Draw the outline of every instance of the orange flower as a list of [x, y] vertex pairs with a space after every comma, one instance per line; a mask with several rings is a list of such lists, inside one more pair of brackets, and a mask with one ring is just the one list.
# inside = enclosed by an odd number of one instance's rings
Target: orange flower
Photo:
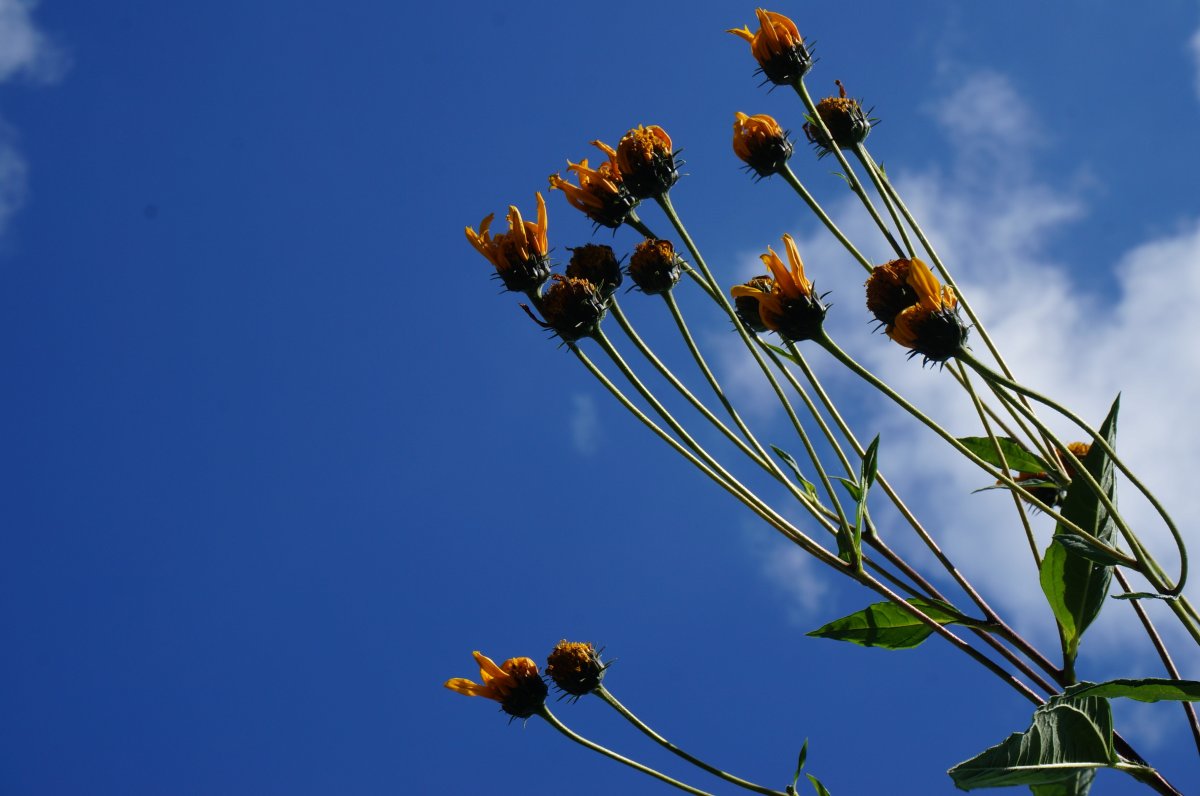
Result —
[[772, 116], [763, 114], [752, 116], [737, 111], [733, 128], [733, 147], [735, 154], [761, 178], [780, 172], [784, 169], [793, 152], [793, 146], [786, 133]]
[[476, 233], [473, 227], [465, 227], [466, 237], [476, 250], [490, 261], [508, 290], [527, 293], [536, 292], [550, 275], [547, 232], [548, 223], [545, 203], [541, 194], [537, 192], [538, 222], [524, 221], [518, 208], [511, 205], [507, 217], [510, 231], [492, 236], [489, 230], [495, 214], [490, 214], [480, 223], [480, 232]]
[[527, 718], [538, 712], [544, 704], [548, 689], [538, 672], [538, 667], [532, 659], [525, 657], [508, 659], [500, 666], [479, 651], [474, 651], [473, 655], [480, 668], [482, 684], [463, 678], [453, 678], [445, 682], [445, 687], [468, 696], [482, 696], [499, 702], [506, 713], [517, 718]]
[[782, 237], [791, 267], [786, 266], [771, 247], [761, 258], [772, 274], [769, 292], [760, 280], [753, 280], [746, 284], [733, 287], [730, 291], [734, 298], [751, 298], [757, 300], [760, 318], [765, 327], [792, 341], [811, 339], [820, 334], [827, 308], [814, 292], [812, 282], [805, 276], [803, 264], [794, 240], [788, 233]]
[[616, 162], [626, 185], [632, 195], [639, 200], [659, 196], [667, 192], [680, 177], [675, 160], [670, 137], [661, 127], [654, 125], [647, 127], [640, 125], [624, 134], [617, 148]]
[[586, 158], [576, 164], [569, 161], [567, 171], [576, 175], [580, 185], [574, 185], [556, 173], [549, 176], [550, 188], [562, 191], [571, 205], [583, 212], [596, 223], [606, 227], [617, 228], [623, 223], [637, 203], [625, 185], [616, 160], [617, 152], [601, 141], [591, 142], [608, 156], [608, 160], [595, 169], [590, 168]]
[[752, 53], [764, 75], [772, 82], [779, 85], [790, 85], [801, 79], [811, 68], [813, 61], [794, 22], [781, 14], [760, 9], [755, 9], [760, 28], [757, 32], [752, 33], [747, 26], [739, 29], [731, 29], [727, 31], [750, 42]]
[[897, 343], [924, 357], [925, 361], [943, 362], [957, 353], [966, 342], [967, 330], [958, 313], [956, 295], [951, 287], [941, 285], [925, 263], [918, 258], [895, 260], [875, 268], [867, 282], [868, 307], [885, 326], [886, 334]]

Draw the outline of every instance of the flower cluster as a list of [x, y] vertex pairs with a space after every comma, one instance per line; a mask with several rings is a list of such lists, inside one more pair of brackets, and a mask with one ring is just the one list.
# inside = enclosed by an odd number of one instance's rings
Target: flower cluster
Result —
[[952, 287], [941, 285], [925, 263], [917, 258], [908, 259], [900, 258], [875, 267], [866, 283], [867, 307], [883, 327], [888, 337], [899, 344], [924, 357], [925, 362], [943, 362], [959, 353], [966, 342], [967, 330], [959, 315], [957, 298]]
[[[467, 696], [481, 696], [498, 702], [504, 712], [515, 718], [528, 718], [542, 711], [548, 694], [548, 687], [535, 662], [527, 657], [510, 658], [499, 665], [478, 650], [472, 653], [480, 669], [481, 684], [466, 678], [452, 678], [443, 683], [446, 688]], [[561, 692], [577, 699], [595, 690], [600, 684], [608, 665], [600, 661], [600, 654], [590, 642], [570, 642], [563, 640], [558, 643], [548, 657], [546, 672]]]

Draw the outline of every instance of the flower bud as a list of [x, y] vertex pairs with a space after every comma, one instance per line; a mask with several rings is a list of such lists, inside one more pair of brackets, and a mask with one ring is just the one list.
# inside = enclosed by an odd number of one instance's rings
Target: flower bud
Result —
[[737, 111], [733, 128], [733, 149], [737, 155], [760, 179], [782, 171], [793, 152], [794, 147], [787, 134], [772, 116], [763, 114], [751, 116]]
[[571, 249], [572, 254], [566, 269], [566, 276], [585, 279], [599, 288], [602, 295], [607, 298], [620, 286], [623, 276], [619, 260], [615, 256], [611, 247], [603, 244], [587, 244]]
[[627, 269], [627, 273], [641, 291], [650, 295], [657, 295], [670, 291], [682, 276], [683, 261], [675, 252], [671, 241], [647, 238], [636, 246]]
[[554, 649], [548, 658], [546, 671], [560, 691], [576, 699], [593, 691], [601, 684], [607, 665], [600, 661], [599, 653], [590, 642], [569, 642], [563, 639]]
[[545, 320], [544, 326], [551, 329], [567, 343], [572, 343], [583, 337], [591, 336], [597, 332], [607, 309], [607, 303], [600, 290], [590, 280], [554, 274], [551, 278], [553, 283], [543, 296], [540, 307]]
[[873, 122], [863, 110], [857, 99], [847, 97], [843, 84], [838, 79], [839, 96], [823, 98], [817, 105], [817, 113], [828, 129], [830, 136], [826, 136], [820, 125], [810, 118], [803, 128], [809, 141], [814, 144], [822, 155], [832, 151], [834, 144], [843, 149], [853, 149], [855, 145], [864, 141], [869, 133]]

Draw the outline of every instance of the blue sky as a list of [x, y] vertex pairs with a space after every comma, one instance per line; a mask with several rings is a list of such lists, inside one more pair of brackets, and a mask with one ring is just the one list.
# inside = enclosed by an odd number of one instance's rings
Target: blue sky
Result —
[[[864, 321], [860, 278], [778, 179], [753, 184], [729, 149], [733, 112], [770, 113], [799, 132], [802, 110], [792, 94], [760, 88], [745, 44], [722, 31], [752, 22], [754, 7], [723, 3], [463, 4], [423, 17], [392, 2], [0, 3], [0, 358], [5, 378], [0, 432], [0, 792], [17, 794], [654, 793], [668, 791], [568, 743], [539, 721], [508, 726], [493, 704], [443, 690], [447, 677], [476, 675], [469, 652], [542, 658], [563, 636], [607, 647], [610, 689], [670, 739], [750, 779], [785, 784], [801, 740], [810, 738], [809, 767], [836, 793], [952, 793], [945, 769], [1026, 725], [1028, 705], [936, 641], [900, 654], [806, 638], [803, 633], [872, 599], [806, 562], [638, 426], [517, 308], [461, 234], [513, 203], [530, 213], [548, 175], [640, 122], [665, 126], [688, 161], [673, 198], [710, 262], [733, 283], [756, 271], [755, 256], [791, 231], [819, 288], [833, 291], [832, 327], [862, 359], [971, 434], [963, 407]], [[869, 142], [923, 218], [1023, 376], [1095, 417], [1124, 389], [1126, 450], [1179, 517], [1195, 516], [1192, 434], [1180, 430], [1200, 396], [1200, 362], [1189, 339], [1200, 272], [1200, 200], [1194, 190], [1200, 115], [1200, 12], [1182, 0], [1141, 11], [1082, 2], [985, 4], [921, 2], [781, 6], [817, 44], [816, 93], [842, 81], [884, 120]], [[883, 429], [883, 467], [946, 534], [948, 548], [1027, 633], [1054, 647], [1022, 546], [974, 475], [830, 367], [823, 370], [862, 429]], [[1187, 793], [1200, 789], [1195, 754], [1176, 708], [1149, 705], [1117, 714], [1139, 748]], [[679, 298], [752, 421], [771, 439], [788, 433], [735, 360], [725, 325], [693, 294]], [[1125, 644], [1117, 604], [1084, 644], [1083, 677], [1160, 674], [1144, 643]], [[588, 700], [557, 711], [576, 730], [679, 775], [689, 774]], [[547, 194], [554, 256], [592, 239], [630, 250], [633, 234], [597, 232], [556, 193]], [[858, 238], [870, 240], [827, 164], [798, 146], [795, 170]], [[688, 374], [661, 309], [633, 293], [623, 301], [642, 331]], [[1097, 793], [1138, 792], [1118, 776], [1101, 774]], [[1200, 658], [1184, 654], [1180, 664], [1198, 678]]]

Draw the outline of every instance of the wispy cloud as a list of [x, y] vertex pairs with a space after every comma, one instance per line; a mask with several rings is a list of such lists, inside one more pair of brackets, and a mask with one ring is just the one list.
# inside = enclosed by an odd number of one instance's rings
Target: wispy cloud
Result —
[[1195, 70], [1195, 87], [1198, 99], [1200, 99], [1200, 29], [1198, 29], [1189, 40], [1188, 47], [1193, 59]]
[[[1034, 167], [1033, 136], [1024, 134], [1035, 117], [1008, 80], [996, 72], [966, 74], [955, 95], [982, 112], [937, 117], [951, 150], [950, 165], [943, 170], [889, 172], [1021, 380], [1099, 422], [1118, 391], [1122, 394], [1121, 454], [1179, 520], [1200, 513], [1200, 494], [1191, 475], [1200, 465], [1200, 453], [1191, 434], [1180, 432], [1200, 400], [1200, 351], [1193, 345], [1194, 297], [1200, 294], [1200, 218], [1101, 263], [1064, 263], [1051, 257], [1050, 239], [1086, 215], [1082, 194], [1067, 181], [1046, 182]], [[950, 451], [942, 441], [881, 398], [865, 397], [853, 377], [829, 369], [827, 383], [837, 395], [850, 395], [866, 416], [859, 429], [866, 438], [882, 430], [881, 465], [966, 574], [1024, 631], [1053, 646], [1055, 634], [1024, 536], [1016, 522], [1010, 498], [1002, 492], [970, 493], [987, 483], [982, 474]], [[952, 434], [979, 434], [979, 422], [969, 401], [946, 373], [918, 367], [896, 346], [870, 331], [852, 297], [861, 295], [862, 273], [846, 267], [844, 274], [818, 276], [822, 289], [833, 288], [837, 305], [829, 320], [831, 331], [857, 358], [920, 406], [929, 407]], [[1171, 571], [1175, 550], [1150, 507], [1124, 484], [1121, 498], [1128, 517]], [[1116, 650], [1133, 612], [1114, 603], [1090, 634], [1092, 650]], [[859, 209], [848, 201], [831, 209], [842, 228], [857, 242], [878, 237]], [[799, 243], [808, 263], [828, 263], [846, 258], [839, 245], [823, 232]], [[920, 555], [898, 522], [885, 530], [908, 554]], [[1069, 442], [1085, 435], [1046, 411], [1043, 415]], [[1159, 673], [1149, 650], [1136, 664], [1148, 675]], [[1045, 517], [1035, 517], [1042, 547], [1052, 530]], [[769, 562], [767, 577], [778, 580], [779, 563]], [[1115, 279], [1089, 278], [1098, 268], [1110, 273]], [[797, 608], [804, 609], [811, 597], [798, 593]], [[970, 342], [978, 350], [983, 348], [976, 332]]]
[[599, 419], [594, 398], [586, 394], [576, 394], [571, 397], [571, 413], [569, 419], [570, 434], [572, 442], [577, 452], [585, 456], [594, 454], [598, 447], [600, 430]]
[[[23, 81], [35, 84], [53, 83], [62, 77], [69, 65], [65, 51], [54, 43], [35, 25], [32, 16], [36, 3], [31, 0], [0, 0], [0, 82]], [[17, 133], [0, 119], [0, 234], [4, 231], [13, 214], [21, 207], [25, 200], [28, 168], [17, 144]]]

